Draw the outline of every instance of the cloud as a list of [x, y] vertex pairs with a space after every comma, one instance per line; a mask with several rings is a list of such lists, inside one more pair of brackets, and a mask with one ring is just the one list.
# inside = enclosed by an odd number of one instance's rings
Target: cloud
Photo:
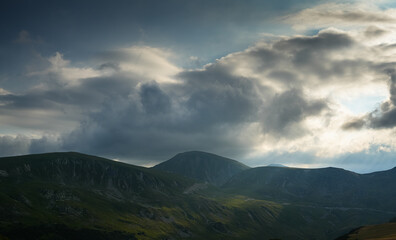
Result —
[[[241, 141], [239, 131], [232, 131], [237, 127], [244, 128], [257, 106], [254, 101], [258, 101], [250, 93], [254, 93], [254, 89], [249, 82], [224, 76], [214, 70], [202, 71], [187, 71], [178, 76], [178, 81], [184, 80], [184, 84], [171, 84], [152, 82], [144, 82], [130, 87], [130, 93], [124, 95], [104, 104], [99, 111], [90, 114], [88, 120], [82, 124], [70, 134], [64, 136], [65, 148], [79, 148], [86, 152], [98, 152], [104, 155], [112, 154], [125, 159], [129, 158], [140, 159], [154, 159], [159, 160], [166, 156], [170, 156], [176, 152], [197, 149], [216, 152], [221, 152], [225, 154], [238, 154], [247, 150], [247, 146], [253, 143], [249, 140]], [[222, 85], [228, 82], [236, 85], [225, 89]], [[222, 82], [212, 82], [209, 75]], [[199, 83], [195, 81], [208, 81], [205, 83]]]
[[390, 32], [382, 28], [375, 26], [370, 26], [365, 30], [364, 35], [368, 38], [376, 38], [378, 37], [386, 34]]
[[[390, 43], [372, 44], [372, 35], [384, 28], [363, 29], [359, 33], [329, 28], [309, 37], [300, 35], [263, 40], [245, 50], [229, 54], [198, 69], [182, 69], [172, 62], [176, 55], [168, 50], [145, 46], [136, 46], [106, 51], [85, 65], [80, 62], [78, 67], [60, 53], [56, 53], [47, 59], [49, 67], [29, 77], [39, 77], [43, 80], [39, 84], [20, 93], [6, 92], [0, 95], [0, 122], [5, 127], [23, 129], [34, 137], [26, 137], [24, 152], [34, 152], [58, 150], [73, 150], [141, 163], [160, 161], [178, 152], [190, 150], [203, 150], [237, 158], [241, 157], [264, 156], [272, 152], [307, 153], [314, 157], [333, 157], [344, 154], [362, 152], [374, 144], [385, 144], [393, 136], [389, 129], [361, 128], [368, 121], [348, 111], [342, 102], [347, 97], [360, 97], [364, 87], [371, 89], [388, 83], [389, 91], [393, 97], [392, 70], [395, 60], [389, 53]], [[389, 109], [382, 108], [384, 113], [393, 109], [393, 98], [389, 98]], [[353, 128], [361, 131], [346, 131]], [[25, 120], [28, 112], [30, 121]], [[396, 147], [389, 143], [390, 148]]]
[[359, 173], [369, 173], [375, 171], [381, 171], [390, 169], [395, 167], [394, 157], [396, 153], [393, 148], [385, 144], [383, 145], [377, 145], [373, 144], [367, 150], [351, 153], [341, 154], [335, 157], [323, 157], [319, 160], [315, 154], [308, 152], [270, 152], [260, 156], [259, 158], [250, 158], [245, 160], [244, 163], [251, 167], [264, 166], [275, 163], [285, 165], [289, 167], [308, 168], [315, 168], [334, 167], [334, 166]]
[[21, 135], [19, 135], [15, 137], [11, 136], [0, 136], [0, 145], [1, 147], [0, 156], [9, 156], [26, 154], [30, 152], [29, 150], [30, 146], [30, 139]]
[[344, 124], [343, 128], [347, 130], [358, 130], [364, 127], [377, 129], [386, 128], [394, 128], [396, 125], [396, 71], [393, 69], [388, 69], [386, 70], [389, 75], [389, 99], [383, 102], [380, 107], [369, 113], [359, 118], [356, 118]]
[[[157, 159], [162, 156], [169, 156], [176, 152], [192, 149], [199, 149], [227, 155], [242, 155], [250, 151], [264, 137], [268, 147], [279, 140], [292, 142], [310, 135], [315, 134], [307, 121], [316, 117], [326, 118], [331, 111], [326, 95], [312, 95], [309, 90], [311, 83], [317, 90], [333, 83], [343, 84], [338, 77], [343, 76], [342, 72], [350, 72], [349, 68], [357, 68], [359, 64], [341, 65], [346, 71], [325, 74], [320, 71], [304, 71], [311, 67], [313, 61], [320, 70], [338, 62], [333, 58], [334, 53], [341, 52], [346, 48], [355, 46], [355, 42], [348, 34], [334, 31], [323, 31], [316, 36], [308, 37], [299, 36], [280, 39], [272, 44], [258, 44], [244, 51], [230, 54], [200, 69], [192, 70], [181, 70], [173, 76], [176, 83], [140, 80], [138, 84], [129, 86], [130, 91], [106, 103], [97, 111], [88, 115], [88, 119], [70, 134], [64, 136], [65, 147], [69, 149], [80, 148], [84, 151], [118, 155], [124, 158], [145, 159]], [[294, 57], [305, 53], [305, 61], [296, 61]], [[316, 61], [319, 57], [323, 61]]]
[[366, 125], [366, 121], [364, 119], [358, 118], [354, 118], [356, 119], [351, 119], [351, 120], [343, 124], [342, 127], [343, 130], [358, 130], [362, 128]]
[[10, 92], [4, 89], [0, 88], [0, 95], [5, 95], [10, 94]]
[[50, 63], [50, 67], [44, 71], [34, 72], [30, 72], [29, 75], [36, 75], [48, 77], [48, 81], [53, 84], [60, 84], [65, 85], [78, 84], [78, 81], [82, 79], [97, 77], [103, 75], [100, 71], [93, 69], [89, 67], [85, 67], [81, 68], [69, 66], [71, 61], [65, 60], [63, 54], [56, 52], [54, 56], [48, 58], [48, 62]]
[[19, 135], [13, 136], [9, 135], [0, 136], [0, 147], [1, 145], [0, 157], [21, 155], [35, 153], [52, 152], [62, 150], [60, 147], [61, 145], [58, 141], [57, 137], [49, 135], [45, 136], [37, 137], [30, 137], [23, 135]]
[[263, 117], [263, 122], [264, 132], [279, 136], [286, 136], [289, 138], [297, 137], [305, 134], [306, 129], [301, 122], [308, 117], [317, 115], [327, 108], [327, 103], [322, 100], [307, 100], [301, 91], [297, 89], [292, 89], [275, 96], [267, 109], [265, 109], [265, 113]]
[[395, 9], [386, 9], [384, 10], [373, 4], [366, 2], [359, 2], [357, 3], [326, 3], [310, 8], [305, 9], [295, 14], [284, 17], [284, 21], [293, 25], [294, 28], [298, 30], [305, 30], [311, 28], [340, 27], [360, 26], [369, 24], [372, 25], [378, 24], [385, 25], [389, 25], [396, 24]]
[[101, 61], [107, 61], [100, 66], [112, 66], [116, 70], [123, 72], [125, 74], [130, 74], [138, 77], [142, 80], [148, 81], [165, 82], [174, 82], [175, 80], [172, 76], [178, 73], [181, 69], [172, 63], [170, 60], [173, 56], [171, 52], [164, 49], [157, 48], [146, 46], [133, 46], [104, 52], [101, 55]]

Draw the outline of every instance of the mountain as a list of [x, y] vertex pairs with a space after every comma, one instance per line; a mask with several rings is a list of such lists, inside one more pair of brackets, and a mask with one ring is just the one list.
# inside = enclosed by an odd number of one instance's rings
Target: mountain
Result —
[[363, 196], [360, 198], [363, 200], [365, 199], [366, 206], [375, 206], [375, 208], [380, 208], [389, 210], [396, 211], [396, 167], [389, 170], [370, 173], [361, 175], [362, 179]]
[[170, 159], [153, 167], [157, 169], [178, 174], [201, 181], [210, 183], [216, 186], [220, 186], [229, 180], [233, 176], [238, 173], [243, 171], [249, 169], [249, 167], [235, 160], [234, 160], [209, 153], [197, 151], [192, 151], [188, 152], [180, 153]]
[[269, 164], [268, 167], [289, 167], [282, 164], [272, 163], [274, 164]]
[[346, 208], [363, 208], [380, 210], [385, 211], [396, 211], [396, 169], [368, 174], [359, 174], [341, 169], [337, 168], [307, 169], [290, 168], [268, 167], [259, 167], [246, 170], [232, 177], [223, 187], [227, 191], [241, 194], [261, 199], [293, 203], [318, 205], [322, 206]]
[[157, 171], [152, 171], [146, 168], [109, 160], [108, 159], [72, 152], [66, 153], [54, 153], [30, 155], [25, 156], [1, 158], [0, 165], [0, 180], [2, 184], [14, 184], [16, 187], [19, 183], [29, 181], [30, 183], [41, 182], [49, 182], [66, 186], [94, 188], [110, 192], [116, 196], [123, 197], [136, 196], [136, 195], [148, 197], [159, 195], [159, 196], [183, 192], [185, 188], [193, 184], [193, 181], [174, 175], [164, 174]]
[[[249, 200], [243, 197], [225, 194], [212, 186], [170, 173], [131, 165], [93, 156], [71, 152], [66, 153], [53, 153], [0, 158], [0, 239], [186, 239], [255, 239], [262, 235], [270, 238], [279, 232], [273, 225], [282, 208], [279, 204], [258, 200]], [[292, 234], [294, 226], [284, 226]]]
[[157, 209], [156, 205], [161, 201], [161, 205], [166, 206], [173, 200], [172, 196], [179, 196], [195, 183], [188, 179], [98, 157], [71, 152], [69, 153], [53, 153], [0, 158], [0, 233], [13, 239], [65, 239], [77, 239], [76, 235], [84, 236], [88, 239], [136, 239], [139, 234], [157, 237], [169, 234], [180, 229], [175, 225], [162, 223], [153, 219], [157, 217], [167, 218], [169, 214], [161, 209]]
[[[284, 203], [264, 200], [241, 195], [241, 186], [234, 192], [189, 178], [152, 168], [139, 167], [102, 158], [73, 152], [52, 153], [0, 158], [0, 239], [155, 239], [278, 239], [289, 240], [317, 239], [322, 240], [332, 239], [358, 226], [381, 223], [396, 215], [383, 211], [374, 211], [357, 208], [345, 208], [313, 206], [309, 204]], [[383, 175], [369, 175], [374, 179], [381, 179]], [[270, 168], [274, 170], [283, 168]]]

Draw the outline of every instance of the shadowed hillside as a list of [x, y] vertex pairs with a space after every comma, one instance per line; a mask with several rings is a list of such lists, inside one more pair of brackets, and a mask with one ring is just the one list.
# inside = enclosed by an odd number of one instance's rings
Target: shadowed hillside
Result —
[[[14, 157], [0, 158], [0, 239], [80, 239], [75, 236], [86, 236], [82, 239], [277, 239], [332, 239], [358, 226], [383, 222], [391, 217], [390, 213], [356, 208], [334, 208], [315, 206], [311, 204], [273, 202], [241, 195], [243, 191], [259, 184], [250, 180], [244, 185], [236, 185], [235, 192], [225, 192], [211, 184], [156, 169], [139, 167], [102, 158], [78, 153], [49, 153]], [[247, 167], [237, 162], [211, 154], [197, 153], [201, 156], [217, 156], [213, 158], [205, 158], [204, 162], [213, 167], [229, 165]], [[382, 178], [381, 175], [370, 175], [371, 178]], [[248, 172], [254, 169], [247, 169], [240, 173]], [[275, 171], [279, 168], [269, 168]]]
[[260, 167], [247, 170], [236, 175], [222, 187], [228, 191], [235, 192], [260, 199], [309, 204], [313, 204], [321, 206], [376, 209], [383, 211], [396, 211], [396, 175], [396, 169], [368, 174], [359, 174], [341, 169], [335, 168], [308, 169], [271, 167]]

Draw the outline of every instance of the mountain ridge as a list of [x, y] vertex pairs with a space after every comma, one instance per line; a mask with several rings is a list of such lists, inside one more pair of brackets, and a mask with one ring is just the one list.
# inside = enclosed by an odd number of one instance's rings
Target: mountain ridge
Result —
[[[392, 213], [355, 208], [346, 209], [339, 207], [330, 208], [317, 205], [276, 202], [244, 195], [243, 190], [250, 188], [254, 183], [246, 184], [232, 192], [227, 192], [227, 188], [213, 186], [207, 183], [157, 169], [141, 167], [104, 158], [73, 152], [59, 152], [55, 153], [28, 155], [0, 158], [0, 239], [15, 239], [32, 239], [28, 236], [46, 239], [75, 239], [76, 234], [86, 234], [88, 239], [106, 239], [113, 234], [121, 239], [258, 239], [332, 239], [358, 226], [384, 222], [394, 216]], [[393, 174], [373, 174], [369, 179], [380, 179], [384, 176]], [[271, 170], [276, 172], [283, 168], [272, 167]], [[234, 176], [235, 177], [252, 169], [247, 169]], [[329, 173], [338, 169], [328, 169]], [[27, 232], [23, 236], [18, 232]]]
[[174, 157], [155, 166], [153, 168], [182, 175], [188, 177], [198, 180], [210, 183], [216, 186], [220, 186], [229, 180], [234, 175], [249, 168], [251, 168], [235, 160], [210, 153], [199, 151], [189, 151], [177, 154]]
[[360, 174], [350, 171], [344, 169], [331, 167], [312, 169], [292, 168], [259, 167], [249, 169], [233, 176], [227, 183], [223, 185], [223, 188], [231, 192], [237, 191], [241, 194], [257, 198], [275, 201], [298, 202], [305, 202], [313, 204], [318, 204], [335, 207], [357, 207], [372, 208], [383, 210], [396, 211], [396, 207], [393, 203], [396, 199], [396, 171], [392, 169], [386, 171], [376, 172], [368, 174]]

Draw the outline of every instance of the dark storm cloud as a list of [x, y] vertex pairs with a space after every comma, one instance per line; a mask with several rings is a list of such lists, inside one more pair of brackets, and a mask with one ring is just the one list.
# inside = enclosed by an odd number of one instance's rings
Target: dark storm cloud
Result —
[[334, 13], [328, 12], [324, 14], [322, 12], [322, 16], [323, 18], [332, 19], [336, 19], [340, 21], [362, 23], [368, 22], [366, 23], [392, 23], [396, 22], [396, 18], [379, 13], [364, 11], [355, 10], [357, 11], [332, 12]]
[[366, 69], [373, 68], [373, 63], [363, 58], [346, 58], [334, 57], [342, 52], [352, 51], [352, 49], [360, 47], [358, 42], [347, 33], [333, 30], [324, 30], [313, 36], [298, 36], [281, 38], [270, 44], [258, 45], [238, 54], [234, 54], [232, 59], [227, 61], [234, 63], [229, 65], [229, 69], [245, 64], [244, 68], [247, 68], [256, 74], [266, 75], [262, 79], [270, 79], [272, 83], [282, 84], [285, 88], [300, 88], [309, 84], [318, 84], [331, 85], [338, 82], [341, 83], [346, 75], [355, 75], [356, 79], [351, 79], [351, 81], [358, 81]]
[[192, 125], [202, 126], [206, 125], [235, 123], [248, 121], [257, 118], [258, 108], [262, 103], [262, 94], [270, 94], [269, 90], [261, 86], [251, 79], [235, 76], [231, 74], [229, 69], [219, 64], [215, 64], [208, 67], [203, 71], [189, 71], [181, 73], [178, 77], [186, 81], [182, 89], [188, 97], [186, 104], [186, 108], [194, 119], [196, 119]]
[[16, 95], [14, 94], [0, 95], [0, 102], [1, 104], [0, 109], [18, 110], [31, 109], [53, 109], [60, 106], [55, 103], [63, 104], [67, 104], [66, 99], [58, 95], [60, 92], [56, 93], [55, 91], [49, 91], [47, 92], [31, 92], [26, 94]]
[[[273, 81], [280, 81], [287, 86], [292, 87], [299, 88], [308, 82], [324, 84], [333, 84], [339, 76], [340, 80], [345, 74], [354, 74], [359, 75], [362, 69], [369, 67], [371, 63], [363, 58], [359, 59], [335, 58], [333, 54], [338, 54], [342, 51], [346, 51], [354, 48], [360, 45], [349, 34], [342, 32], [331, 30], [324, 30], [313, 36], [298, 36], [281, 38], [271, 44], [258, 45], [250, 48], [244, 52], [234, 55], [234, 64], [237, 65], [236, 61], [243, 61], [246, 65], [245, 67], [256, 73], [265, 74]], [[304, 79], [300, 79], [302, 75]]]
[[253, 60], [256, 66], [254, 69], [256, 71], [261, 71], [269, 69], [271, 69], [277, 66], [284, 56], [280, 53], [268, 48], [264, 48], [258, 47], [260, 48], [254, 48], [249, 51], [249, 57], [253, 58], [255, 60]]
[[[61, 86], [51, 84], [43, 89], [33, 89], [23, 94], [10, 94], [0, 95], [0, 113], [4, 116], [0, 120], [0, 125], [4, 126], [16, 126], [27, 130], [32, 129], [35, 131], [56, 131], [61, 132], [66, 131], [70, 131], [70, 127], [76, 125], [76, 121], [80, 121], [85, 116], [95, 111], [99, 111], [104, 103], [126, 98], [139, 82], [130, 77], [126, 78], [123, 76], [114, 75], [111, 77], [102, 77], [83, 79], [79, 85]], [[25, 118], [21, 118], [21, 116], [29, 116]]]
[[297, 87], [301, 86], [302, 83], [301, 82], [295, 74], [289, 71], [281, 70], [274, 70], [276, 71], [271, 71], [268, 75], [269, 78], [273, 79], [282, 83], [286, 86], [289, 86], [293, 88], [297, 88]]
[[130, 88], [130, 95], [105, 103], [100, 110], [89, 115], [89, 119], [69, 135], [64, 136], [64, 149], [80, 149], [85, 152], [98, 153], [105, 155], [110, 154], [125, 158], [130, 157], [141, 159], [153, 159], [160, 160], [162, 156], [169, 156], [176, 152], [197, 149], [235, 155], [246, 151], [250, 141], [237, 139], [235, 135], [239, 134], [238, 128], [242, 127], [255, 119], [261, 102], [255, 84], [247, 79], [236, 78], [223, 71], [220, 67], [212, 66], [202, 71], [187, 71], [180, 74], [179, 78], [184, 80], [183, 84], [174, 86], [160, 85], [154, 82], [144, 83]]
[[307, 100], [299, 89], [291, 89], [291, 90], [278, 94], [273, 98], [269, 107], [265, 109], [263, 120], [264, 131], [269, 132], [275, 135], [282, 136], [295, 137], [303, 135], [305, 131], [304, 127], [300, 125], [300, 122], [309, 116], [314, 116], [318, 114], [323, 110], [327, 108], [327, 103], [323, 100]]
[[299, 51], [308, 49], [313, 53], [321, 52], [326, 51], [338, 49], [347, 47], [352, 45], [354, 41], [345, 33], [327, 32], [321, 32], [316, 36], [310, 37], [306, 36], [302, 37], [296, 37], [278, 41], [274, 46], [275, 49], [291, 51]]
[[288, 55], [291, 59], [293, 65], [298, 69], [306, 71], [309, 74], [313, 74], [318, 76], [317, 81], [328, 82], [327, 80], [331, 77], [343, 76], [346, 73], [351, 73], [358, 72], [363, 67], [368, 64], [363, 60], [332, 59], [332, 54], [355, 46], [356, 42], [347, 34], [338, 32], [326, 32], [326, 31], [314, 36], [307, 36], [297, 37], [281, 40], [273, 45], [274, 50], [280, 51]]
[[380, 117], [379, 115], [378, 117], [373, 114], [370, 115], [369, 120], [369, 126], [373, 128], [392, 128], [396, 126], [396, 109], [393, 105], [393, 107], [387, 111], [380, 113]]
[[96, 106], [102, 102], [120, 96], [127, 96], [131, 90], [131, 86], [136, 86], [138, 82], [130, 78], [127, 79], [122, 76], [109, 78], [101, 77], [85, 79], [78, 85], [65, 86], [61, 84], [57, 84], [51, 83], [49, 88], [45, 89], [34, 89], [23, 94], [10, 94], [0, 95], [0, 109], [3, 108], [19, 110], [28, 109], [44, 109], [60, 107], [60, 105], [67, 106], [67, 105], [85, 107]]
[[162, 91], [156, 83], [152, 83], [150, 84], [143, 84], [140, 88], [139, 94], [140, 98], [140, 100], [146, 113], [151, 115], [155, 115], [169, 112], [171, 109], [171, 100], [167, 94]]

